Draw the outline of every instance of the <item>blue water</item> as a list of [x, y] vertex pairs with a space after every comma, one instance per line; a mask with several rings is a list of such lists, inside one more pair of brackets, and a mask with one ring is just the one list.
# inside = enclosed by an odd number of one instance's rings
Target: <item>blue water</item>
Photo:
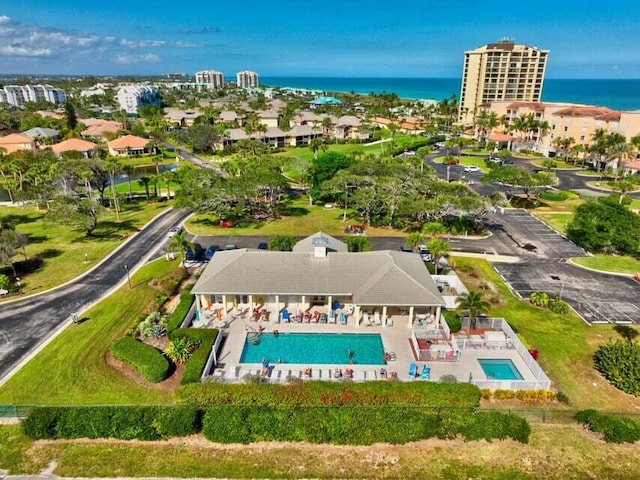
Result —
[[499, 380], [523, 380], [522, 376], [516, 367], [510, 359], [478, 359], [478, 362], [481, 366], [487, 378]]
[[266, 334], [262, 335], [258, 344], [254, 345], [246, 339], [241, 358], [239, 363], [262, 363], [264, 358], [274, 365], [279, 362], [287, 364], [327, 364], [348, 365], [352, 363], [356, 364], [381, 365], [385, 363], [383, 359], [384, 351], [381, 336], [377, 334], [325, 334], [281, 333], [277, 336]]
[[[460, 94], [461, 78], [346, 78], [324, 77], [261, 77], [260, 81], [262, 85], [318, 90], [324, 92], [354, 92], [362, 94], [392, 92], [402, 98], [413, 99], [429, 99], [440, 100]], [[543, 86], [542, 100], [549, 102], [565, 102], [604, 106], [619, 110], [631, 110], [640, 109], [640, 79], [623, 80], [617, 79], [546, 79]]]

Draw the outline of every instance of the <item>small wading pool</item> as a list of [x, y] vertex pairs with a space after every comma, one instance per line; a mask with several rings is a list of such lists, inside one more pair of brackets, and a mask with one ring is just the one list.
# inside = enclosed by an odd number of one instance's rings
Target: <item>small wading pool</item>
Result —
[[510, 359], [478, 359], [478, 362], [488, 379], [503, 380], [523, 380], [523, 377]]
[[281, 333], [276, 336], [270, 333], [265, 333], [260, 336], [257, 342], [255, 336], [251, 334], [247, 335], [239, 363], [262, 363], [264, 358], [271, 363], [300, 364], [329, 364], [346, 365], [351, 364], [384, 365], [384, 348], [380, 334], [333, 334]]

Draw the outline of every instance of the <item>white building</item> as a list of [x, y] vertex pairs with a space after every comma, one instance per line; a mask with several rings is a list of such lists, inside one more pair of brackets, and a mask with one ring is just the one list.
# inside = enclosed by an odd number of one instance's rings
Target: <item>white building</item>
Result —
[[242, 71], [237, 73], [236, 78], [237, 76], [237, 86], [241, 88], [254, 88], [259, 86], [259, 81], [257, 72], [247, 71]]
[[203, 71], [196, 72], [196, 83], [202, 84], [206, 84], [209, 90], [213, 90], [221, 88], [224, 86], [224, 80], [223, 73], [213, 70], [207, 70]]
[[121, 109], [131, 114], [136, 114], [139, 108], [150, 105], [161, 106], [161, 101], [159, 93], [156, 87], [137, 85], [119, 87], [117, 98]]
[[0, 102], [8, 103], [15, 106], [22, 106], [28, 102], [46, 101], [56, 104], [62, 103], [66, 101], [66, 93], [62, 90], [49, 85], [9, 85], [4, 87], [0, 96]]

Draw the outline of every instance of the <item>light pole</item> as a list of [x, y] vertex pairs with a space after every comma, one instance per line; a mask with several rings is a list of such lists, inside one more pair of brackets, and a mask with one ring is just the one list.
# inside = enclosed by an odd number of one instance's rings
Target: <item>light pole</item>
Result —
[[129, 269], [127, 264], [125, 264], [124, 267], [126, 271], [127, 275], [127, 277], [129, 288], [130, 289], [132, 288], [130, 274]]
[[84, 255], [84, 263], [88, 263], [88, 255], [86, 252]]
[[16, 277], [16, 284], [18, 289], [18, 293], [22, 293], [21, 290], [21, 279], [20, 277]]

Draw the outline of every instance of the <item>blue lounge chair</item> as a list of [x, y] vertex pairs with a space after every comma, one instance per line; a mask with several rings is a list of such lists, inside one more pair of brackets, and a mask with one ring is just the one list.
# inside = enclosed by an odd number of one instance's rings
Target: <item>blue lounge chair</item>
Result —
[[346, 316], [344, 312], [342, 310], [339, 315], [339, 320], [340, 324], [345, 325], [347, 324]]
[[282, 322], [285, 323], [289, 323], [290, 321], [290, 315], [287, 308], [286, 308], [282, 310], [281, 314]]
[[430, 368], [426, 365], [424, 365], [421, 373], [421, 377], [423, 380], [427, 380], [430, 379]]
[[417, 364], [413, 363], [411, 363], [409, 367], [409, 374], [408, 372], [409, 379], [415, 379], [415, 378], [417, 374]]

